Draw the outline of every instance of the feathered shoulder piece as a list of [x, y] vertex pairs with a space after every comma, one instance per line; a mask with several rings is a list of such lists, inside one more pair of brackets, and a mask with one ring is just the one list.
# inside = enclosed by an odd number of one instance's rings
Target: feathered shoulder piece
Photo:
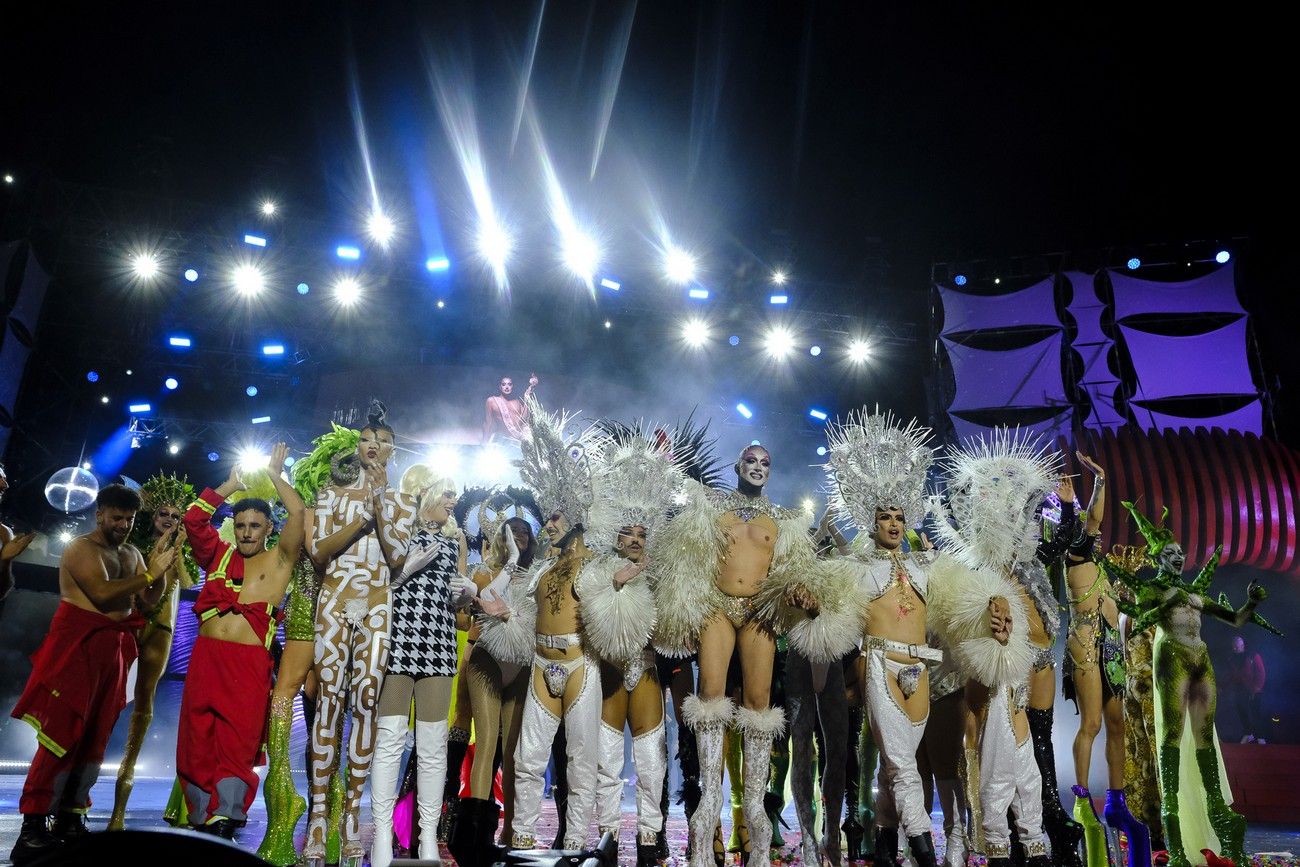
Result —
[[931, 437], [931, 430], [912, 420], [905, 426], [890, 413], [870, 412], [864, 408], [849, 414], [845, 421], [832, 424], [827, 431], [829, 461], [824, 465], [830, 487], [831, 502], [840, 514], [850, 519], [858, 528], [869, 530], [875, 526], [875, 511], [880, 508], [898, 507], [911, 522], [919, 522], [923, 517], [926, 505], [924, 494], [928, 470], [933, 461], [933, 451], [927, 444]]
[[564, 413], [553, 414], [544, 410], [535, 396], [529, 395], [524, 399], [529, 412], [526, 437], [520, 441], [521, 459], [516, 463], [523, 483], [531, 490], [544, 514], [559, 511], [567, 516], [571, 524], [586, 523], [594, 495], [592, 487], [592, 460], [598, 458], [609, 437], [594, 426], [588, 426], [571, 435], [567, 430], [575, 426], [576, 414]]
[[[344, 477], [336, 477], [346, 464], [356, 464], [359, 472], [359, 465], [354, 458], [357, 446], [360, 440], [360, 432], [333, 423], [331, 431], [313, 440], [313, 451], [294, 464], [292, 476], [295, 489], [309, 507], [316, 502], [319, 492], [333, 483], [349, 483]], [[355, 481], [357, 474], [351, 472], [351, 480]]]
[[[604, 447], [592, 466], [593, 497], [584, 537], [588, 544], [599, 550], [608, 548], [623, 527], [643, 525], [652, 544], [665, 524], [670, 510], [681, 497], [686, 476], [668, 449], [671, 437], [649, 438], [629, 432], [622, 436], [615, 435]], [[661, 434], [664, 428], [652, 428]]]
[[1032, 434], [1004, 427], [996, 429], [989, 439], [969, 438], [961, 447], [950, 449], [941, 462], [946, 488], [945, 498], [932, 498], [931, 507], [937, 517], [935, 532], [943, 548], [970, 568], [1009, 569], [1013, 563], [1033, 559], [1038, 537], [1037, 506], [1054, 487], [1062, 466], [1062, 456]]

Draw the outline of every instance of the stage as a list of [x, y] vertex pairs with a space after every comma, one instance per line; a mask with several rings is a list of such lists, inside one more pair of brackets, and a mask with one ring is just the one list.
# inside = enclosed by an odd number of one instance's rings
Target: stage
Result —
[[[127, 828], [135, 830], [167, 829], [160, 815], [171, 789], [171, 779], [138, 778], [127, 815]], [[17, 774], [0, 774], [0, 865], [9, 865], [8, 854], [17, 835], [21, 820], [17, 809], [23, 778]], [[1291, 852], [1300, 855], [1300, 824], [1254, 824], [1248, 831], [1245, 848], [1250, 852]], [[113, 796], [113, 775], [105, 773], [92, 791], [93, 805], [87, 823], [93, 832], [105, 827]], [[630, 787], [625, 791], [620, 840], [620, 865], [635, 865], [635, 808]], [[685, 818], [680, 806], [672, 806], [668, 822], [670, 857], [668, 865], [684, 867], [687, 831]], [[260, 796], [254, 803], [248, 825], [237, 836], [236, 842], [251, 852], [256, 850], [265, 830], [265, 806]], [[790, 827], [783, 834], [786, 845], [778, 863], [794, 865], [802, 863], [799, 854], [800, 835], [792, 804], [787, 804], [783, 817]], [[553, 801], [544, 799], [538, 839], [548, 840], [553, 836], [557, 825]], [[363, 803], [363, 833], [368, 847], [370, 834], [368, 797]], [[940, 816], [935, 814], [934, 838], [941, 857], [943, 839]], [[1300, 857], [1287, 860], [1273, 859], [1266, 864], [1300, 864]], [[305, 776], [296, 773], [300, 793], [306, 790]], [[730, 828], [729, 811], [724, 811], [724, 833]], [[299, 823], [299, 846], [306, 823], [305, 819]], [[443, 848], [444, 864], [455, 864]], [[738, 856], [730, 855], [728, 865], [738, 865]]]

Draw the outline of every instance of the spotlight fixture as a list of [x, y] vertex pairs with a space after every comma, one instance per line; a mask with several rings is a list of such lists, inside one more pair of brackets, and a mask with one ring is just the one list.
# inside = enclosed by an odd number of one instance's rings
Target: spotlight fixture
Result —
[[299, 295], [305, 295], [309, 294], [310, 290], [309, 285], [305, 282], [301, 282], [297, 285], [296, 290]]
[[133, 276], [140, 281], [150, 281], [157, 277], [160, 270], [160, 265], [157, 258], [154, 254], [145, 252], [133, 256], [130, 263]]
[[253, 246], [264, 248], [267, 246], [267, 238], [260, 236], [246, 233], [243, 237], [244, 243]]
[[814, 357], [819, 357], [823, 349], [818, 345], [812, 345], [809, 350], [810, 355]]
[[285, 345], [277, 343], [262, 344], [261, 351], [264, 356], [283, 356], [285, 353]]
[[278, 208], [277, 203], [270, 199], [264, 199], [260, 204], [259, 209], [262, 215], [268, 217], [273, 217], [277, 212]]
[[151, 404], [142, 402], [143, 403], [134, 403], [128, 405], [128, 411], [133, 414], [152, 412]]
[[827, 452], [826, 446], [819, 446], [816, 450], [817, 456], [825, 456]]
[[426, 260], [426, 269], [430, 272], [445, 272], [449, 270], [450, 266], [450, 262], [448, 258], [443, 255], [438, 257], [431, 257]]
[[387, 248], [394, 237], [396, 232], [396, 226], [393, 220], [385, 214], [380, 209], [376, 208], [367, 219], [366, 231], [370, 238], [382, 248]]
[[967, 281], [967, 277], [963, 274], [957, 274], [953, 279], [954, 284], [958, 286], [962, 286], [966, 285]]
[[439, 299], [436, 303], [436, 307], [439, 309], [445, 309], [445, 302], [443, 299]]
[[699, 287], [688, 290], [688, 297], [695, 300], [707, 300], [709, 297], [709, 290]]
[[199, 273], [196, 269], [190, 268], [184, 271], [183, 275], [185, 280], [192, 283], [197, 281], [199, 277]]
[[1136, 270], [1140, 268], [1141, 264], [1141, 260], [1137, 257], [1128, 258], [1126, 265], [1129, 270]]
[[82, 469], [89, 471], [92, 469], [92, 462], [88, 460], [82, 463]]
[[235, 268], [232, 275], [232, 283], [237, 293], [247, 298], [255, 297], [264, 290], [266, 281], [265, 274], [257, 266], [250, 264], [242, 264]]
[[285, 460], [284, 465], [287, 468], [292, 467], [296, 463], [296, 459], [293, 455], [288, 455]]
[[179, 385], [178, 379], [174, 377], [169, 377], [164, 380], [164, 385], [167, 390], [176, 390]]
[[1215, 257], [1215, 261], [1220, 264], [1225, 264], [1230, 260], [1231, 256], [1230, 252], [1226, 250], [1220, 250]]
[[774, 294], [769, 296], [769, 303], [773, 305], [787, 305], [790, 297], [786, 294]]
[[[238, 452], [237, 462], [239, 469], [244, 472], [252, 472], [264, 468], [269, 460], [269, 456], [256, 447], [245, 447]], [[213, 453], [209, 453], [210, 461]]]
[[343, 307], [350, 307], [354, 305], [360, 300], [362, 293], [362, 287], [354, 277], [346, 276], [339, 279], [333, 288], [334, 300]]
[[786, 328], [782, 326], [773, 326], [764, 337], [764, 349], [771, 358], [781, 360], [788, 356], [794, 349], [794, 335]]
[[855, 364], [859, 364], [865, 362], [870, 354], [870, 345], [867, 340], [859, 338], [851, 341], [846, 352], [848, 359]]
[[336, 254], [338, 258], [350, 260], [359, 260], [361, 253], [360, 248], [352, 245], [340, 245], [336, 247]]
[[771, 277], [771, 283], [776, 286], [784, 286], [788, 280], [788, 273], [783, 269], [777, 268], [779, 269], [774, 270]]
[[169, 454], [173, 456], [178, 455], [181, 449], [180, 445], [173, 443], [168, 446], [168, 450]]
[[751, 419], [754, 413], [742, 402], [736, 404], [735, 409], [740, 415], [746, 419]]
[[258, 388], [254, 385], [249, 385], [245, 390], [246, 395], [249, 397], [256, 397], [259, 392]]
[[255, 424], [263, 424], [268, 423], [272, 420], [270, 416], [260, 416], [258, 417], [254, 417], [250, 419], [250, 423]]
[[827, 421], [828, 415], [825, 411], [814, 407], [809, 409], [809, 416], [813, 419], [819, 421]]
[[604, 328], [608, 329], [612, 328], [612, 322], [609, 320], [605, 320], [604, 323]]
[[487, 219], [480, 226], [475, 241], [478, 254], [491, 269], [498, 274], [504, 275], [506, 263], [513, 249], [514, 240], [505, 228], [494, 219]]
[[102, 395], [100, 400], [101, 404], [107, 404], [111, 401], [107, 395]]
[[562, 239], [561, 252], [561, 259], [565, 267], [574, 275], [585, 281], [591, 280], [600, 262], [601, 252], [598, 244], [592, 236], [579, 230], [574, 230], [566, 233]]
[[739, 345], [740, 339], [738, 335], [732, 335], [728, 337], [728, 342], [732, 347]]
[[9, 184], [15, 183], [15, 177], [11, 174], [7, 173], [3, 175], [4, 183]]
[[220, 456], [219, 452], [215, 451], [209, 451], [206, 456], [210, 462], [215, 462], [219, 460]]
[[698, 318], [693, 318], [686, 321], [682, 326], [681, 335], [682, 339], [689, 346], [696, 348], [703, 346], [708, 340], [710, 336], [710, 330], [706, 321]]
[[173, 335], [168, 337], [168, 345], [174, 348], [181, 348], [186, 349], [192, 347], [193, 342], [191, 337], [182, 335]]
[[663, 266], [665, 275], [669, 281], [678, 284], [685, 284], [695, 280], [697, 264], [694, 256], [678, 247], [669, 247], [664, 256]]
[[1001, 282], [1000, 277], [996, 277], [993, 281], [995, 285], [1000, 285]]
[[610, 278], [606, 277], [601, 279], [599, 282], [601, 287], [614, 291], [621, 291], [621, 283]]
[[100, 375], [96, 370], [91, 370], [86, 373], [86, 380], [92, 383], [99, 381]]

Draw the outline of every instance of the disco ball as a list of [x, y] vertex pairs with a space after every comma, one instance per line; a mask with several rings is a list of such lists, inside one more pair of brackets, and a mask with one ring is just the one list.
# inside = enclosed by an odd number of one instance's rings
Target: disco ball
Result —
[[94, 505], [99, 491], [98, 482], [92, 473], [78, 466], [62, 468], [51, 475], [45, 486], [45, 497], [52, 507], [67, 514], [71, 514], [81, 512]]

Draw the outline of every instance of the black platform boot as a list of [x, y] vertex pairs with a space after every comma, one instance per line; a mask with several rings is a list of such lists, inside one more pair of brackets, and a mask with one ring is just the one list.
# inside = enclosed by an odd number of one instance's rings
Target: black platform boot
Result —
[[849, 707], [848, 747], [846, 756], [845, 805], [846, 817], [841, 827], [847, 840], [847, 858], [852, 861], [862, 861], [866, 859], [866, 853], [864, 845], [865, 831], [860, 819], [860, 775], [858, 751], [858, 742], [865, 715], [865, 707]]
[[898, 828], [877, 828], [875, 833], [874, 850], [874, 867], [901, 867], [898, 857]]
[[926, 831], [925, 833], [909, 837], [908, 842], [916, 867], [937, 867], [936, 856], [931, 833]]
[[556, 807], [558, 823], [556, 836], [551, 849], [558, 850], [562, 849], [567, 830], [567, 808], [569, 789], [567, 782], [567, 738], [565, 727], [562, 723], [553, 742], [551, 756], [553, 770], [552, 787], [552, 798]]
[[437, 839], [444, 844], [450, 841], [458, 815], [458, 806], [461, 784], [461, 772], [468, 747], [469, 732], [463, 729], [454, 728], [450, 730], [447, 750], [448, 758], [442, 812], [437, 831]]
[[49, 817], [44, 814], [23, 814], [22, 826], [9, 858], [16, 867], [21, 867], [58, 850], [61, 841], [52, 834], [49, 828]]
[[1079, 853], [1084, 834], [1083, 826], [1072, 818], [1065, 810], [1060, 802], [1052, 737], [1053, 709], [1040, 710], [1033, 708], [1026, 708], [1035, 757], [1042, 779], [1042, 801], [1043, 827], [1051, 844], [1052, 857], [1051, 862], [1059, 867], [1083, 867], [1083, 861]]

